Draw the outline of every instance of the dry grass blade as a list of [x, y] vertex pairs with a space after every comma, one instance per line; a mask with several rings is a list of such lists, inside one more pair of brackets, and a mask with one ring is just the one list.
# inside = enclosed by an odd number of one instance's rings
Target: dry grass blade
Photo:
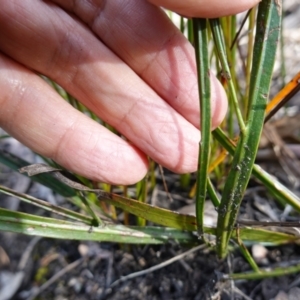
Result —
[[279, 92], [269, 103], [266, 109], [266, 113], [267, 115], [265, 118], [265, 122], [266, 122], [282, 107], [297, 93], [300, 91], [300, 72], [294, 76], [294, 77], [283, 89], [279, 91]]

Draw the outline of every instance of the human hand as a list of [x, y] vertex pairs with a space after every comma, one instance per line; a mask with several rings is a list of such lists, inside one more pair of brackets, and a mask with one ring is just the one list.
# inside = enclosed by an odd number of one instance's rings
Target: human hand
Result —
[[183, 1], [177, 0], [147, 0], [150, 2], [158, 6], [162, 6], [167, 9], [174, 11], [181, 15], [188, 17], [192, 17], [213, 18], [219, 17], [236, 14], [243, 11], [249, 9], [259, 3], [262, 0], [251, 0], [229, 1], [225, 2], [221, 0], [210, 0], [209, 2], [202, 0], [187, 0]]
[[[34, 151], [51, 158], [68, 169], [91, 179], [116, 184], [131, 184], [141, 179], [147, 173], [147, 155], [170, 170], [180, 173], [191, 172], [197, 169], [199, 130], [199, 110], [195, 60], [193, 48], [160, 9], [143, 0], [136, 1], [114, 0], [107, 1], [91, 0], [74, 1], [70, 0], [40, 1], [32, 0], [0, 0], [0, 126]], [[70, 106], [37, 74], [44, 74], [56, 82], [106, 122], [114, 127], [129, 140], [124, 140]], [[211, 75], [212, 103], [212, 124], [215, 128], [224, 118], [227, 107], [226, 94], [215, 77]], [[221, 5], [219, 0], [199, 3], [199, 16], [203, 10], [202, 17], [209, 16]], [[245, 9], [258, 2], [253, 0], [236, 1], [229, 2], [224, 14], [237, 12], [236, 8]], [[188, 7], [191, 1], [181, 7], [170, 7], [181, 13], [189, 16]], [[158, 5], [169, 5], [183, 1], [166, 1], [150, 0]]]

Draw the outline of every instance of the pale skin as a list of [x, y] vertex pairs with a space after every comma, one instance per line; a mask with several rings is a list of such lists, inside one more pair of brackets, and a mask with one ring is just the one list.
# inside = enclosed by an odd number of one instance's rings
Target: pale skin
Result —
[[[0, 126], [10, 134], [35, 151], [54, 160], [68, 169], [91, 179], [116, 184], [132, 184], [143, 178], [148, 170], [148, 156], [168, 169], [178, 173], [194, 172], [197, 168], [198, 144], [200, 139], [199, 122], [199, 105], [196, 75], [196, 68], [193, 48], [158, 6], [163, 6], [186, 16], [213, 17], [232, 14], [248, 9], [260, 1], [250, 0], [232, 0], [224, 4], [223, 0], [188, 0], [150, 0], [62, 0], [48, 1], [26, 0], [0, 0]], [[69, 105], [38, 75], [44, 74], [55, 81], [107, 123], [116, 128], [125, 138], [120, 138]], [[212, 104], [212, 127], [217, 127], [224, 118], [227, 108], [227, 100], [224, 90], [216, 78], [211, 74]]]

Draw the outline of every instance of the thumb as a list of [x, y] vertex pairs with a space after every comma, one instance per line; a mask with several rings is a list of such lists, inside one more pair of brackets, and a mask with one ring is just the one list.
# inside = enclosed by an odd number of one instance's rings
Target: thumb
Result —
[[209, 1], [203, 0], [149, 0], [148, 1], [155, 5], [160, 6], [173, 11], [181, 15], [188, 17], [192, 17], [213, 18], [224, 16], [231, 15], [244, 11], [251, 8], [262, 0], [233, 0], [224, 2], [224, 0], [211, 0]]

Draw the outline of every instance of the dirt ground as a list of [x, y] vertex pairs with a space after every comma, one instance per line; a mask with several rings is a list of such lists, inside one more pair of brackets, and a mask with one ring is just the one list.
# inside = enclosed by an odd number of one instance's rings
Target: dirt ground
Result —
[[[29, 299], [32, 292], [40, 292], [36, 299], [135, 299], [300, 299], [299, 276], [296, 275], [259, 281], [221, 282], [218, 279], [222, 272], [228, 272], [228, 261], [218, 261], [214, 254], [203, 251], [198, 252], [159, 270], [119, 284], [113, 288], [109, 287], [112, 282], [124, 275], [130, 274], [160, 263], [183, 251], [176, 245], [169, 245], [157, 247], [139, 247], [135, 246], [122, 249], [117, 245], [94, 243], [85, 244], [92, 253], [84, 260], [78, 250], [80, 243], [45, 239], [39, 241], [25, 269], [26, 275], [19, 291], [13, 299]], [[269, 250], [269, 256], [276, 260], [299, 260], [299, 248], [289, 247]], [[231, 269], [242, 270], [247, 268], [245, 263], [239, 254], [233, 253], [229, 259]], [[76, 266], [57, 278], [49, 287], [40, 291], [38, 289], [61, 271], [79, 261]], [[14, 241], [10, 246], [20, 250], [22, 245], [25, 249], [29, 240], [23, 236], [15, 236]], [[11, 253], [21, 251], [9, 251], [12, 260], [19, 258], [20, 253]], [[12, 264], [9, 269], [14, 269]]]
[[[283, 300], [300, 299], [300, 278], [299, 274], [263, 280], [247, 281], [223, 281], [221, 275], [250, 271], [250, 268], [238, 250], [233, 250], [226, 260], [220, 261], [212, 250], [204, 246], [176, 261], [153, 271], [149, 268], [165, 263], [190, 249], [189, 245], [181, 246], [175, 243], [164, 245], [123, 245], [108, 243], [84, 242], [32, 237], [13, 233], [0, 233], [0, 299], [28, 299], [53, 299], [57, 300], [70, 299], [168, 299], [236, 299]], [[266, 247], [254, 245], [250, 250], [261, 268], [270, 268], [294, 265], [300, 262], [300, 245], [288, 245], [280, 247]], [[251, 182], [241, 210], [241, 217], [262, 220], [270, 216], [270, 212], [276, 216], [280, 211], [278, 206], [255, 182]], [[163, 190], [162, 182], [158, 182], [155, 203], [159, 206], [190, 213], [191, 206], [186, 191], [180, 189], [176, 175], [165, 173], [165, 177], [173, 198], [172, 204]], [[30, 194], [43, 199], [63, 201], [38, 184], [30, 183], [22, 185]], [[41, 214], [39, 209], [0, 195], [0, 202], [16, 206], [20, 211]], [[2, 166], [1, 174], [10, 174], [6, 179], [6, 186], [13, 185], [24, 178]], [[123, 277], [143, 270], [144, 274], [134, 278], [119, 281]], [[206, 221], [214, 222], [215, 214], [209, 208], [206, 212]], [[71, 208], [69, 203], [60, 204]], [[295, 219], [300, 217], [294, 214]]]

